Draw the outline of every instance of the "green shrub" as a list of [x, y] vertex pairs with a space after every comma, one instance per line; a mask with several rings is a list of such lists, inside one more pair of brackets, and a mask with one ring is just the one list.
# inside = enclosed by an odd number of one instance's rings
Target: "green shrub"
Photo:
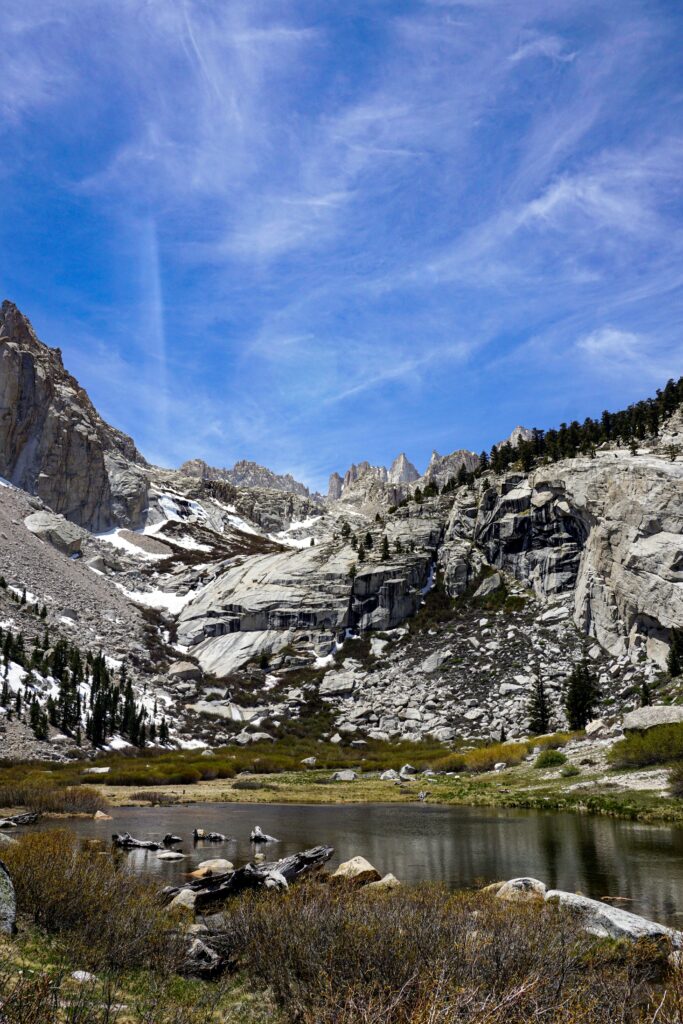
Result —
[[561, 768], [560, 775], [565, 778], [573, 777], [578, 776], [580, 772], [579, 768], [575, 765], [571, 763], [567, 763]]
[[540, 752], [534, 762], [534, 768], [540, 768], [553, 767], [565, 764], [567, 760], [566, 755], [558, 750], [549, 748]]
[[631, 733], [614, 745], [607, 755], [609, 762], [617, 767], [634, 767], [679, 760], [683, 760], [683, 724], [669, 724], [655, 727], [643, 733]]

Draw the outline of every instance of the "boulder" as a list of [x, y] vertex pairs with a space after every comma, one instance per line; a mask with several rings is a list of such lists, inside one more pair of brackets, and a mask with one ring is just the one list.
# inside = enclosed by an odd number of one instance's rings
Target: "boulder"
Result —
[[381, 875], [363, 856], [356, 856], [349, 860], [340, 864], [330, 878], [335, 881], [345, 881], [360, 885], [372, 882], [377, 882], [381, 880]]
[[452, 653], [449, 649], [445, 651], [438, 651], [434, 652], [425, 659], [420, 666], [422, 671], [426, 673], [432, 673], [436, 671], [451, 657]]
[[169, 668], [167, 674], [172, 681], [201, 681], [203, 677], [202, 670], [196, 665], [188, 661], [181, 660], [173, 663]]
[[623, 726], [624, 732], [643, 732], [661, 725], [683, 723], [683, 706], [652, 705], [634, 710], [625, 715], [623, 719]]
[[169, 911], [174, 910], [180, 910], [194, 913], [196, 897], [196, 893], [189, 889], [180, 889], [176, 896], [172, 899], [167, 908]]
[[381, 781], [398, 781], [400, 777], [398, 773], [393, 769], [388, 769], [381, 773], [380, 778]]
[[401, 884], [399, 880], [391, 873], [388, 873], [378, 881], [367, 883], [367, 890], [376, 890], [383, 889], [385, 890], [398, 888]]
[[0, 861], [0, 934], [13, 935], [16, 929], [16, 896], [13, 883], [9, 874], [4, 864]]
[[167, 850], [157, 853], [157, 859], [168, 861], [175, 861], [185, 859], [185, 855], [178, 851]]
[[602, 719], [595, 719], [587, 723], [585, 730], [586, 736], [589, 738], [600, 738], [606, 736], [608, 731], [606, 724]]
[[221, 874], [231, 871], [234, 867], [233, 863], [226, 859], [222, 858], [213, 858], [202, 862], [198, 865], [197, 869], [190, 873], [192, 878], [203, 878], [207, 876]]
[[88, 536], [87, 532], [58, 514], [46, 510], [33, 513], [25, 518], [24, 523], [29, 531], [67, 556], [80, 554], [83, 540]]
[[112, 816], [98, 809], [93, 816], [93, 820], [112, 820]]
[[349, 672], [340, 670], [326, 673], [319, 687], [319, 693], [321, 697], [343, 696], [347, 696], [351, 695], [354, 689], [356, 680], [353, 674]]
[[301, 764], [308, 768], [314, 768], [317, 762], [317, 757], [312, 756], [302, 759]]
[[507, 884], [505, 881], [497, 881], [492, 883], [491, 883], [481, 889], [482, 893], [493, 896], [496, 896], [501, 889]]
[[354, 782], [357, 778], [357, 773], [350, 769], [342, 769], [334, 773], [331, 778], [331, 781], [336, 782]]
[[479, 599], [484, 598], [493, 594], [500, 590], [503, 586], [503, 579], [500, 573], [496, 573], [484, 579], [473, 595], [474, 599]]
[[548, 890], [545, 895], [546, 902], [552, 903], [570, 911], [578, 916], [587, 931], [598, 936], [632, 940], [647, 939], [670, 941], [677, 949], [683, 945], [683, 933], [632, 913], [577, 894], [556, 890]]
[[502, 885], [496, 894], [497, 898], [510, 902], [542, 901], [546, 893], [546, 887], [544, 883], [531, 877], [520, 877], [506, 882]]

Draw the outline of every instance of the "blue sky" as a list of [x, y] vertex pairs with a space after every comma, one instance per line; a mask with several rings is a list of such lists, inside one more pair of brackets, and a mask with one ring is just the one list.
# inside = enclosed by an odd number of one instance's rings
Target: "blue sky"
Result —
[[543, 427], [626, 405], [683, 371], [683, 4], [672, 0], [169, 0], [4, 0], [0, 128], [0, 290], [26, 311], [44, 342], [62, 347], [66, 363], [110, 422], [132, 434], [147, 458], [169, 466], [196, 455], [221, 466], [248, 457], [323, 488], [329, 473], [362, 459], [386, 464], [402, 449], [422, 470], [432, 450], [489, 447], [518, 423]]

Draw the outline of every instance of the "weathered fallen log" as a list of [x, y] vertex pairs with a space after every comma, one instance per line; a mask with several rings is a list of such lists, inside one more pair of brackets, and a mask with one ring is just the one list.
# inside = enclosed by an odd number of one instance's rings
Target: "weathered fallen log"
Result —
[[279, 842], [279, 840], [274, 837], [264, 834], [259, 825], [255, 826], [250, 835], [250, 841], [253, 843], [268, 843]]
[[193, 838], [195, 842], [199, 841], [216, 842], [226, 842], [226, 835], [216, 832], [207, 832], [203, 829], [199, 829], [195, 828], [193, 831]]
[[125, 849], [139, 849], [160, 850], [164, 848], [161, 843], [149, 840], [137, 840], [128, 833], [121, 834], [112, 834], [112, 840], [115, 847]]
[[162, 891], [168, 902], [184, 890], [195, 893], [194, 904], [196, 911], [246, 890], [261, 888], [285, 888], [304, 874], [319, 868], [331, 858], [334, 852], [333, 847], [321, 845], [308, 850], [296, 853], [275, 862], [260, 864], [248, 864], [238, 869], [218, 875], [207, 876], [179, 887], [167, 887]]
[[171, 846], [182, 842], [182, 838], [173, 834], [169, 833], [163, 837], [162, 842], [164, 846]]
[[4, 819], [0, 819], [0, 829], [8, 829], [23, 825], [33, 824], [39, 820], [40, 816], [39, 812], [25, 812], [25, 813], [14, 815]]

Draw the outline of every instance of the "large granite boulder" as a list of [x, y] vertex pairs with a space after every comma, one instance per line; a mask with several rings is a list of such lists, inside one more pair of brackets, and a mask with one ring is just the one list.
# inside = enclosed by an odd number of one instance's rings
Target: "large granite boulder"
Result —
[[88, 532], [61, 516], [47, 510], [33, 512], [23, 522], [29, 531], [67, 556], [80, 554], [83, 541], [88, 537]]
[[577, 915], [587, 931], [598, 936], [629, 940], [650, 939], [671, 942], [676, 949], [682, 947], [683, 933], [629, 912], [581, 895], [557, 890], [548, 890], [545, 895], [546, 902], [556, 905]]
[[683, 706], [654, 705], [639, 708], [626, 714], [623, 719], [623, 728], [625, 732], [644, 732], [662, 725], [683, 723]]

